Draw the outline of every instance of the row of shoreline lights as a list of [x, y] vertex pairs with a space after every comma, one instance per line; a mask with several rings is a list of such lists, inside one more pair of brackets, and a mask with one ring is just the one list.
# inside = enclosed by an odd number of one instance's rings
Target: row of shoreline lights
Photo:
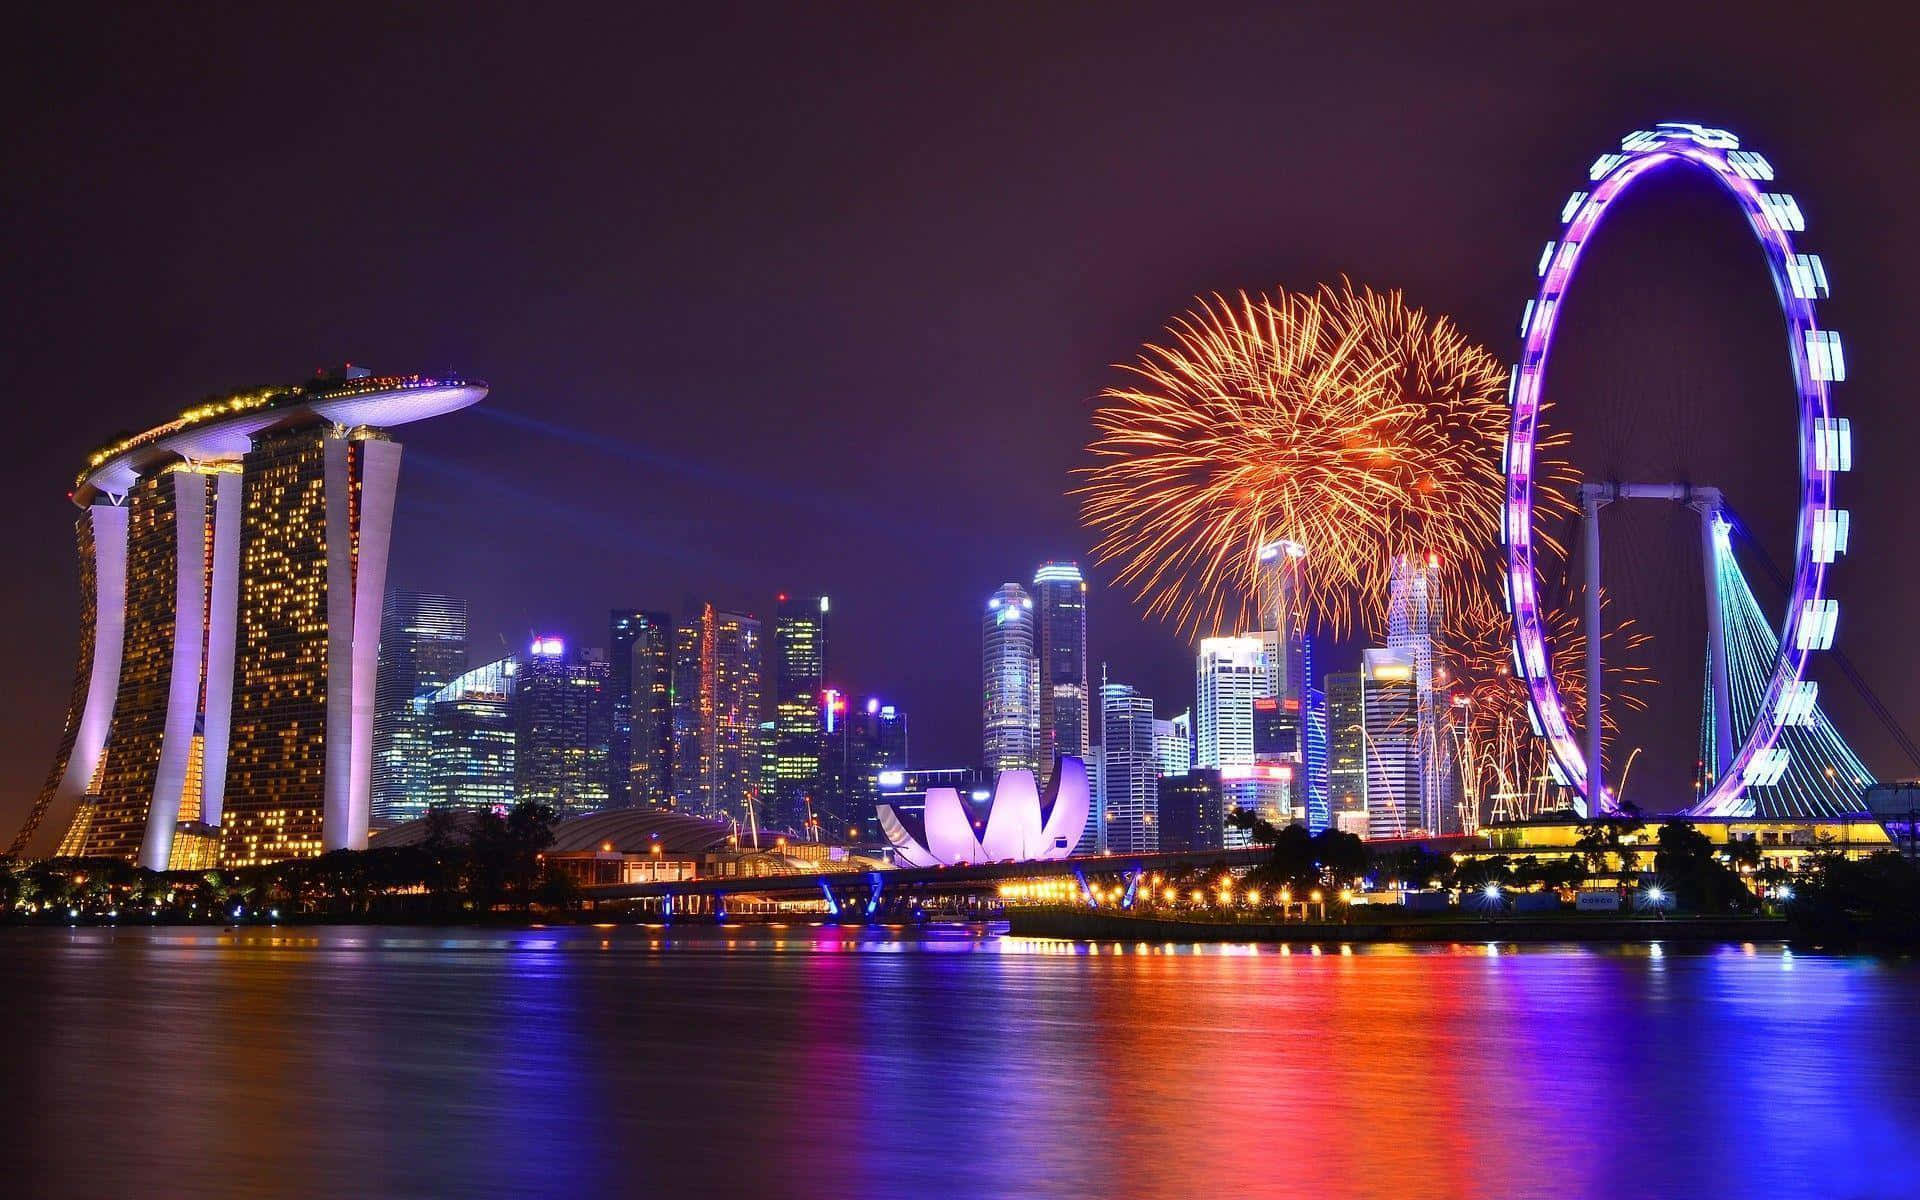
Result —
[[[1045, 901], [1077, 901], [1089, 893], [1096, 901], [1117, 903], [1124, 899], [1127, 889], [1123, 884], [1104, 886], [1089, 882], [1083, 891], [1077, 880], [1059, 879], [1025, 883], [1011, 882], [1001, 884], [997, 892], [1002, 899]], [[1248, 907], [1260, 907], [1264, 894], [1256, 888], [1237, 891], [1228, 884], [1212, 891], [1196, 888], [1187, 891], [1186, 900], [1191, 906], [1209, 906], [1210, 895], [1220, 908], [1231, 906], [1236, 900]], [[1156, 874], [1147, 882], [1151, 885], [1139, 890], [1135, 901], [1151, 903], [1156, 899], [1165, 905], [1177, 905], [1182, 894]], [[1319, 905], [1325, 903], [1325, 892], [1318, 888], [1312, 889], [1308, 896], [1296, 901], [1291, 888], [1282, 888], [1277, 895], [1267, 897], [1269, 905]], [[1356, 894], [1350, 887], [1338, 890], [1339, 903], [1351, 903]]]

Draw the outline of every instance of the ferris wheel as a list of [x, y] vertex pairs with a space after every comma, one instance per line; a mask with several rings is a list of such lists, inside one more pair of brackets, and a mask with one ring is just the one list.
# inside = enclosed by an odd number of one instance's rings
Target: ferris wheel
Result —
[[[1801, 251], [1793, 240], [1806, 226], [1795, 197], [1775, 189], [1773, 165], [1728, 131], [1675, 121], [1632, 133], [1592, 163], [1586, 188], [1574, 192], [1561, 208], [1561, 233], [1543, 249], [1538, 265], [1539, 289], [1521, 316], [1522, 357], [1511, 373], [1503, 538], [1508, 552], [1503, 594], [1512, 622], [1514, 668], [1526, 687], [1534, 729], [1550, 747], [1554, 771], [1575, 795], [1581, 815], [1605, 814], [1618, 807], [1602, 771], [1597, 512], [1602, 505], [1624, 499], [1654, 498], [1684, 502], [1701, 512], [1709, 603], [1709, 717], [1719, 726], [1712, 781], [1689, 812], [1697, 817], [1740, 817], [1755, 813], [1753, 790], [1778, 784], [1791, 766], [1790, 731], [1824, 724], [1807, 667], [1812, 655], [1832, 649], [1839, 606], [1827, 593], [1827, 570], [1848, 545], [1850, 515], [1832, 502], [1835, 476], [1851, 469], [1851, 425], [1833, 413], [1832, 388], [1847, 377], [1840, 336], [1818, 323], [1815, 304], [1829, 296], [1828, 277], [1819, 256]], [[1785, 323], [1797, 414], [1800, 481], [1794, 552], [1775, 650], [1740, 729], [1735, 731], [1718, 581], [1729, 523], [1717, 491], [1672, 484], [1589, 483], [1580, 490], [1587, 521], [1587, 705], [1583, 747], [1551, 670], [1552, 650], [1542, 607], [1534, 531], [1534, 459], [1549, 355], [1566, 294], [1585, 247], [1620, 193], [1663, 168], [1704, 171], [1718, 181], [1742, 210], [1768, 262]]]

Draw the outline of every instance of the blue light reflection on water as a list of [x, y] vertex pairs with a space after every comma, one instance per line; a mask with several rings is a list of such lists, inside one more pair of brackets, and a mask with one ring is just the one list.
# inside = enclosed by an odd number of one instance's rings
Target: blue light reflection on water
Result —
[[18, 930], [0, 932], [0, 1083], [16, 1098], [3, 1133], [27, 1194], [431, 1194], [898, 1195], [951, 1193], [1445, 1195], [1903, 1195], [1915, 1180], [1920, 1049], [1907, 1031], [1920, 994], [1915, 965], [1792, 955], [1778, 947], [1668, 948], [1099, 945], [792, 925], [783, 927], [478, 929]]

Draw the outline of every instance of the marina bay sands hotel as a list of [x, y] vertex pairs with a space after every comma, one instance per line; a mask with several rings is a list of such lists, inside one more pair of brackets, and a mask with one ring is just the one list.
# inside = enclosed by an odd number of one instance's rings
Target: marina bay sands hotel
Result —
[[382, 377], [348, 366], [294, 386], [265, 388], [212, 398], [173, 420], [94, 452], [75, 486], [83, 618], [78, 667], [64, 728], [48, 778], [10, 852], [31, 858], [68, 855], [118, 857], [158, 871], [177, 863], [175, 836], [195, 839], [224, 866], [245, 866], [367, 845], [375, 688], [383, 592], [402, 447], [389, 429], [470, 406], [486, 395], [486, 384], [457, 378]]

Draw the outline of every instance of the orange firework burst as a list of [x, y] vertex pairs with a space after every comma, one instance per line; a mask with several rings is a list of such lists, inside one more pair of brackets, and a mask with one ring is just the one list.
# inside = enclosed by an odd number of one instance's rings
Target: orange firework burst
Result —
[[[1486, 606], [1479, 575], [1499, 537], [1504, 484], [1501, 460], [1507, 425], [1505, 366], [1445, 319], [1408, 306], [1400, 294], [1343, 285], [1301, 294], [1204, 299], [1168, 328], [1169, 344], [1149, 344], [1130, 366], [1131, 385], [1103, 390], [1095, 417], [1094, 464], [1082, 470], [1082, 520], [1101, 534], [1095, 557], [1118, 564], [1118, 579], [1154, 614], [1193, 634], [1244, 626], [1257, 593], [1256, 572], [1260, 548], [1282, 538], [1303, 544], [1302, 596], [1319, 625], [1336, 634], [1383, 621], [1392, 562], [1401, 555], [1438, 556], [1448, 611]], [[1538, 501], [1547, 511], [1566, 502], [1543, 488]], [[1556, 477], [1556, 465], [1537, 459], [1536, 476]]]
[[[1449, 619], [1441, 650], [1440, 685], [1449, 689], [1454, 699], [1455, 737], [1460, 746], [1463, 781], [1472, 800], [1487, 800], [1485, 818], [1506, 819], [1532, 816], [1543, 801], [1550, 754], [1546, 741], [1533, 735], [1525, 685], [1512, 674], [1510, 620], [1495, 607], [1488, 605], [1465, 610]], [[1603, 738], [1609, 745], [1619, 728], [1615, 717], [1621, 706], [1644, 712], [1649, 692], [1657, 682], [1643, 652], [1653, 639], [1629, 618], [1610, 623], [1605, 615], [1612, 601], [1602, 589], [1603, 684], [1607, 702], [1602, 711]], [[1585, 633], [1578, 616], [1581, 591], [1577, 590], [1568, 607], [1547, 612], [1554, 675], [1571, 721], [1579, 728], [1585, 720]]]

